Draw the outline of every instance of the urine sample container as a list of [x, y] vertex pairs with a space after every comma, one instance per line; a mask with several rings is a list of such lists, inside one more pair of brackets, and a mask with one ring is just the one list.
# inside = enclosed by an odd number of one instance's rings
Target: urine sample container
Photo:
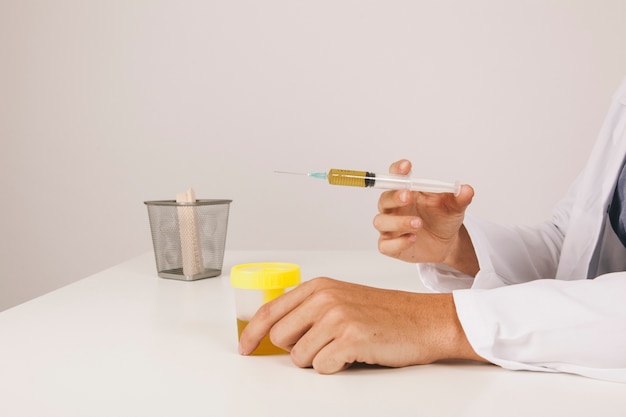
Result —
[[[238, 264], [231, 268], [230, 275], [231, 285], [234, 289], [238, 334], [239, 338], [252, 317], [262, 305], [278, 297], [299, 284], [301, 279], [300, 266], [291, 263], [271, 262]], [[266, 335], [252, 355], [265, 355], [285, 353], [285, 351], [273, 345], [269, 339], [269, 335]]]

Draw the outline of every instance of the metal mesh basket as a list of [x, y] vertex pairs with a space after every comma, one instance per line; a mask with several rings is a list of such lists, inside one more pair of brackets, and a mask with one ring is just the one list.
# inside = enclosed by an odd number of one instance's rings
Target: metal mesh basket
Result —
[[144, 201], [147, 206], [158, 276], [164, 278], [176, 279], [189, 281], [219, 276], [222, 268], [228, 220], [229, 207], [232, 200], [199, 200], [187, 203], [178, 203], [174, 200]]

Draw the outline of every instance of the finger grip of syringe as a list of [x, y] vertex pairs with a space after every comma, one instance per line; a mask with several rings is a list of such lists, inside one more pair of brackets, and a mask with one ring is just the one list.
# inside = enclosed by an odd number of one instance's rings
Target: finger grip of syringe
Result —
[[375, 188], [388, 189], [407, 189], [412, 191], [416, 191], [434, 193], [452, 193], [456, 195], [460, 192], [460, 182], [453, 183], [427, 179], [415, 178], [406, 175], [390, 174], [374, 174], [374, 182], [372, 186]]

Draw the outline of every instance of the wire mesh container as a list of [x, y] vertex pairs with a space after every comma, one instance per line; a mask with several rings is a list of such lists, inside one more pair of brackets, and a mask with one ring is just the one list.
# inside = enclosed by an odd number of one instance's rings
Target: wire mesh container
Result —
[[189, 281], [219, 276], [222, 269], [230, 204], [232, 200], [209, 199], [192, 202], [177, 202], [173, 200], [149, 201], [143, 202], [147, 205], [158, 276], [164, 278], [175, 279]]

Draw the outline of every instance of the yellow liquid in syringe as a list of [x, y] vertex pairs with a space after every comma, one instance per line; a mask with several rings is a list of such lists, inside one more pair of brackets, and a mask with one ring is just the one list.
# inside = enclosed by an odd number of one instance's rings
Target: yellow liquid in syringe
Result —
[[363, 171], [335, 169], [330, 169], [327, 175], [328, 182], [332, 185], [352, 186], [359, 187], [367, 187], [373, 185], [373, 174]]
[[[264, 355], [283, 354], [288, 352], [274, 345], [270, 340], [268, 334], [262, 339], [257, 348], [250, 355]], [[249, 322], [243, 320], [237, 319], [238, 336], [241, 337], [241, 334]]]

